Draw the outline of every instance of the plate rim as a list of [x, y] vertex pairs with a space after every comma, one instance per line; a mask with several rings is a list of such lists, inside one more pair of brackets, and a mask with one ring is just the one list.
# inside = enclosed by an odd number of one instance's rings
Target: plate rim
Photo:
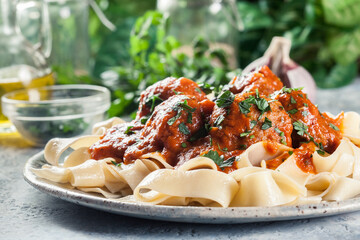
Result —
[[128, 202], [122, 202], [115, 199], [108, 199], [98, 194], [82, 192], [80, 190], [61, 187], [61, 184], [39, 178], [30, 170], [36, 163], [41, 165], [41, 160], [44, 160], [44, 151], [41, 151], [28, 159], [24, 167], [23, 174], [25, 180], [32, 186], [40, 191], [57, 198], [80, 205], [117, 214], [134, 217], [155, 220], [160, 220], [176, 222], [201, 223], [222, 224], [279, 221], [321, 217], [353, 212], [360, 210], [360, 196], [348, 200], [329, 202], [322, 202], [314, 204], [266, 207], [227, 207], [229, 208], [215, 207], [187, 206], [175, 206], [153, 205], [144, 203]]

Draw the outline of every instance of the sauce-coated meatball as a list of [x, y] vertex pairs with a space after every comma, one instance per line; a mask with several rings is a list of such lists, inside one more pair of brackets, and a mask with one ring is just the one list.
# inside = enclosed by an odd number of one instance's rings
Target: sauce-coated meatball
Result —
[[265, 95], [267, 96], [271, 94], [276, 91], [283, 89], [283, 84], [280, 80], [267, 66], [263, 66], [255, 71], [240, 77], [234, 77], [232, 81], [230, 82], [229, 86], [229, 90], [235, 94], [239, 93], [254, 92], [258, 89], [258, 91], [261, 95]]
[[274, 101], [264, 96], [258, 96], [254, 93], [249, 93], [245, 94], [236, 94], [233, 101], [228, 107], [223, 107], [215, 106], [210, 122], [212, 127], [210, 133], [215, 145], [219, 145], [221, 149], [225, 149], [228, 151], [232, 151], [240, 149], [244, 149], [257, 142], [262, 141], [272, 141], [277, 142], [291, 146], [292, 142], [291, 139], [292, 127], [290, 118], [278, 101]]
[[205, 100], [207, 98], [205, 93], [201, 90], [197, 83], [189, 79], [185, 78], [177, 78], [169, 77], [152, 85], [142, 92], [140, 99], [139, 107], [137, 113], [136, 120], [140, 119], [151, 114], [155, 106], [166, 100], [172, 96], [177, 95], [186, 95], [195, 97], [199, 101]]

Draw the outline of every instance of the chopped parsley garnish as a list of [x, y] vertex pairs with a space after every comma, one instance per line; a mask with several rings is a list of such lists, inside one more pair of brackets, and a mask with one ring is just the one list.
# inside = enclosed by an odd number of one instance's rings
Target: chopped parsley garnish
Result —
[[304, 87], [298, 88], [289, 88], [283, 87], [282, 90], [282, 92], [289, 93], [293, 92], [291, 91], [296, 91], [304, 89], [302, 88]]
[[181, 147], [186, 148], [187, 146], [187, 145], [184, 141], [182, 144], [181, 142]]
[[233, 164], [235, 160], [235, 157], [228, 158], [228, 159], [224, 161], [224, 157], [222, 154], [221, 157], [217, 151], [210, 150], [209, 152], [201, 156], [209, 158], [214, 161], [216, 165], [217, 165], [223, 170], [224, 167], [231, 167]]
[[148, 119], [148, 117], [142, 117], [140, 120], [141, 124], [145, 125]]
[[231, 91], [228, 90], [224, 92], [219, 96], [218, 97], [215, 102], [218, 107], [224, 108], [228, 107], [233, 103], [235, 96]]
[[279, 134], [282, 132], [279, 128], [275, 127], [274, 129], [276, 133], [277, 132]]
[[331, 128], [337, 131], [341, 130], [335, 125], [331, 123], [329, 124]]
[[263, 123], [261, 128], [262, 130], [266, 130], [272, 127], [272, 123], [271, 120], [269, 120], [266, 116], [265, 119], [264, 123]]
[[134, 134], [134, 132], [130, 130], [135, 126], [128, 126], [124, 133], [128, 135]]
[[320, 149], [318, 150], [316, 150], [318, 154], [323, 155], [325, 155], [325, 151]]
[[120, 167], [121, 165], [121, 163], [118, 163], [112, 160], [111, 163], [117, 167]]
[[256, 120], [251, 120], [250, 123], [250, 129], [252, 129], [256, 126], [257, 122]]
[[159, 96], [159, 94], [154, 95], [148, 96], [145, 102], [145, 105], [148, 107], [150, 107], [150, 111], [151, 113], [153, 112], [155, 107], [161, 103], [163, 102], [163, 98], [162, 100]]
[[307, 130], [308, 128], [308, 126], [303, 123], [299, 120], [293, 123], [293, 125], [294, 129], [296, 130], [298, 135], [303, 136], [305, 135], [303, 134], [308, 134]]
[[195, 88], [195, 92], [196, 91], [201, 94], [202, 92], [200, 88]]
[[215, 88], [209, 84], [207, 83], [200, 83], [199, 86], [205, 94], [210, 94]]
[[173, 125], [177, 119], [179, 119], [182, 113], [182, 111], [178, 111], [176, 115], [168, 120], [167, 123], [169, 125]]
[[178, 127], [180, 132], [186, 135], [189, 135], [190, 134], [190, 130], [188, 128], [184, 123], [180, 123]]
[[255, 138], [255, 136], [253, 135], [251, 135], [250, 138], [251, 139]]
[[219, 127], [223, 121], [224, 121], [225, 117], [224, 115], [219, 115], [214, 122], [215, 127]]
[[240, 110], [243, 114], [248, 115], [246, 114], [250, 113], [251, 104], [247, 101], [245, 100], [241, 102], [240, 101], [239, 106]]
[[259, 110], [261, 113], [259, 119], [260, 120], [262, 116], [266, 111], [270, 111], [271, 109], [268, 101], [266, 101], [266, 99], [259, 97], [249, 96], [248, 98], [239, 103], [239, 107], [241, 112], [246, 115], [250, 112], [251, 104], [256, 105]]
[[287, 112], [290, 114], [294, 114], [298, 112], [298, 110], [296, 109], [292, 109]]
[[291, 104], [296, 104], [297, 103], [295, 99], [294, 100], [293, 96], [290, 97]]
[[304, 98], [303, 95], [304, 94], [298, 94], [299, 97]]
[[288, 154], [291, 156], [293, 153], [293, 151], [288, 151]]
[[174, 90], [172, 91], [176, 94], [174, 95], [178, 95], [182, 94], [182, 92], [178, 92]]
[[241, 144], [240, 146], [240, 150], [246, 150], [247, 149], [247, 145], [245, 144]]
[[306, 103], [302, 104], [306, 107], [308, 107], [308, 104]]
[[302, 111], [302, 114], [305, 118], [308, 114], [309, 116], [309, 112], [307, 111]]
[[250, 134], [252, 132], [249, 131], [247, 132], [242, 133], [241, 132], [240, 137], [244, 137]]
[[274, 129], [276, 133], [278, 133], [281, 138], [280, 142], [284, 145], [287, 145], [285, 136], [284, 132], [282, 132], [279, 128], [275, 127]]
[[261, 112], [265, 112], [270, 110], [270, 106], [268, 102], [263, 98], [260, 98], [256, 99], [255, 103], [258, 108]]
[[224, 148], [222, 149], [219, 144], [218, 142], [217, 145], [217, 146], [219, 150], [223, 152], [227, 152], [228, 150], [228, 148]]
[[173, 117], [168, 120], [168, 125], [170, 125], [174, 124], [176, 120], [180, 118], [182, 114], [183, 109], [184, 110], [188, 113], [187, 118], [187, 123], [192, 123], [192, 113], [195, 112], [196, 108], [191, 108], [193, 107], [189, 106], [187, 100], [183, 100], [185, 101], [183, 102], [178, 103], [175, 107], [174, 105], [173, 110], [178, 112], [177, 113], [174, 117]]

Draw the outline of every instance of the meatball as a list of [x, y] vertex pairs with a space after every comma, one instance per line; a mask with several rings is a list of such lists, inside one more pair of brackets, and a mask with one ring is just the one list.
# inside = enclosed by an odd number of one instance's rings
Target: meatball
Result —
[[139, 107], [137, 113], [136, 120], [140, 120], [141, 118], [151, 114], [154, 109], [154, 107], [174, 95], [186, 95], [195, 97], [199, 101], [205, 100], [207, 98], [205, 93], [199, 88], [198, 84], [191, 80], [186, 78], [177, 78], [169, 77], [152, 85], [142, 92], [140, 99]]
[[117, 162], [121, 162], [123, 158], [125, 152], [128, 147], [136, 143], [140, 137], [140, 132], [143, 128], [143, 125], [139, 125], [139, 123], [135, 122], [131, 122], [129, 123], [122, 123], [114, 126], [106, 131], [99, 141], [95, 143], [89, 148], [89, 152], [91, 156], [91, 158], [96, 160], [105, 158], [110, 157], [114, 158]]
[[267, 96], [283, 88], [283, 84], [280, 80], [267, 66], [263, 66], [255, 71], [240, 77], [234, 77], [232, 81], [229, 84], [229, 90], [235, 94], [240, 93], [251, 92], [255, 92], [258, 88], [258, 92], [262, 95], [266, 95]]
[[292, 142], [291, 139], [292, 127], [290, 118], [279, 102], [270, 99], [264, 96], [258, 95], [254, 93], [247, 93], [243, 94], [238, 94], [234, 96], [232, 103], [225, 107], [215, 106], [210, 122], [211, 126], [210, 134], [213, 139], [214, 144], [227, 151], [232, 151], [246, 148], [255, 143], [261, 141], [272, 141], [277, 142], [291, 146]]
[[338, 127], [327, 115], [320, 113], [317, 107], [308, 99], [306, 94], [300, 90], [291, 89], [287, 89], [275, 97], [275, 99], [279, 100], [289, 115], [295, 128], [293, 134], [292, 133], [293, 144], [296, 148], [300, 146], [302, 142], [313, 141], [319, 148], [323, 148], [325, 151], [330, 153], [334, 152], [339, 144], [342, 137]]
[[141, 133], [141, 140], [139, 144], [133, 145], [125, 152], [124, 158], [124, 162], [128, 163], [146, 153], [157, 151], [160, 151], [167, 162], [173, 166], [177, 165], [177, 155], [190, 144], [188, 140], [190, 140], [191, 136], [198, 132], [204, 124], [204, 109], [203, 105], [207, 107], [207, 101], [211, 101], [210, 100], [199, 102], [197, 98], [193, 96], [179, 95], [174, 95], [156, 107]]

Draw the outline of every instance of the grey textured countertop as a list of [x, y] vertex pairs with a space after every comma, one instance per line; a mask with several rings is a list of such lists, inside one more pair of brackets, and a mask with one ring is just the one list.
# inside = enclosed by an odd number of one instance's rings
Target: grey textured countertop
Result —
[[[148, 238], [167, 239], [171, 238], [186, 239], [192, 238], [219, 239], [332, 239], [360, 239], [360, 212], [320, 218], [279, 222], [274, 222], [228, 225], [214, 225], [164, 222], [139, 219], [112, 214], [80, 206], [46, 195], [33, 188], [23, 180], [22, 172], [24, 165], [28, 158], [42, 149], [27, 147], [16, 139], [0, 139], [0, 239], [123, 239], [139, 239]], [[342, 110], [360, 112], [360, 78], [351, 85], [337, 90], [319, 90], [317, 101], [321, 110], [337, 114]]]

